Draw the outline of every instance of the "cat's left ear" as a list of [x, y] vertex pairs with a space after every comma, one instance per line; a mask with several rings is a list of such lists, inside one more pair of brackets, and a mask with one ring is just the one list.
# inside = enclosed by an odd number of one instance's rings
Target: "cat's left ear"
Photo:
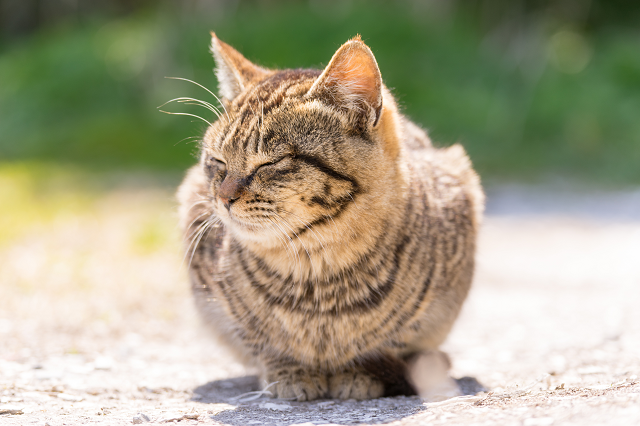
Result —
[[234, 48], [218, 39], [216, 35], [212, 31], [211, 51], [214, 57], [216, 64], [215, 72], [219, 83], [219, 93], [228, 100], [232, 100], [246, 88], [251, 82], [258, 81], [264, 78], [269, 74], [269, 70], [265, 69], [254, 64], [248, 60]]
[[360, 36], [356, 36], [340, 47], [333, 56], [330, 62], [309, 91], [309, 96], [323, 96], [351, 110], [366, 114], [368, 121], [375, 126], [380, 118], [383, 100], [382, 91], [383, 84], [378, 66], [374, 56], [369, 47], [361, 40]]

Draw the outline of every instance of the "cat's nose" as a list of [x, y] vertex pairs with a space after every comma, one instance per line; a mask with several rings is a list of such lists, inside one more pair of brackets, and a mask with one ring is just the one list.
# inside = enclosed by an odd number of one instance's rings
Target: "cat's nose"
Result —
[[229, 210], [231, 206], [232, 203], [240, 197], [231, 198], [219, 197], [226, 209]]
[[221, 201], [225, 207], [229, 210], [232, 203], [240, 197], [243, 190], [243, 179], [227, 176], [224, 180], [220, 187], [218, 192], [218, 196]]

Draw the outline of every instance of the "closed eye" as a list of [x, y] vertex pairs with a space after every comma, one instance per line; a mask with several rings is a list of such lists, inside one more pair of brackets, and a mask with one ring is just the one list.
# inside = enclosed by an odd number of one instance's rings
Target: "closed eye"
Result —
[[227, 169], [226, 168], [226, 163], [222, 160], [220, 160], [214, 157], [210, 157], [209, 160], [213, 163], [219, 168], [223, 170]]
[[206, 161], [205, 166], [208, 172], [212, 177], [214, 175], [213, 174], [217, 172], [221, 172], [225, 174], [226, 176], [226, 172], [227, 166], [225, 162], [214, 157], [209, 157], [207, 163]]
[[289, 156], [284, 156], [280, 158], [267, 163], [265, 163], [261, 165], [256, 168], [256, 171], [261, 168], [266, 166], [275, 165], [289, 158]]

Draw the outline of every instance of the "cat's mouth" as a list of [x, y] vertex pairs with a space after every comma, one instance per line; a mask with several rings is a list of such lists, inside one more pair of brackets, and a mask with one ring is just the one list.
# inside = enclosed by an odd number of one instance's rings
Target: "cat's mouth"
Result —
[[230, 211], [228, 211], [228, 217], [230, 222], [236, 227], [238, 227], [244, 230], [255, 232], [263, 231], [265, 229], [264, 224], [257, 222], [246, 220], [248, 219]]
[[272, 244], [270, 243], [280, 242], [280, 238], [291, 238], [288, 231], [292, 231], [295, 236], [296, 233], [292, 225], [282, 219], [279, 214], [262, 210], [260, 215], [256, 215], [243, 210], [242, 206], [232, 206], [228, 209], [223, 209], [219, 214], [222, 220], [232, 232], [236, 233], [239, 238], [246, 238], [258, 242]]
[[229, 208], [222, 209], [222, 213], [219, 210], [219, 214], [224, 220], [225, 216], [231, 226], [254, 232], [258, 232], [266, 230], [269, 226], [269, 221], [264, 214], [260, 217], [256, 218], [251, 212], [244, 211], [243, 206], [232, 206]]
[[282, 235], [286, 231], [282, 230], [278, 231], [278, 226], [266, 220], [252, 220], [248, 218], [239, 217], [235, 214], [228, 214], [225, 221], [229, 230], [241, 241], [257, 243], [265, 247], [271, 247], [276, 246], [281, 243]]

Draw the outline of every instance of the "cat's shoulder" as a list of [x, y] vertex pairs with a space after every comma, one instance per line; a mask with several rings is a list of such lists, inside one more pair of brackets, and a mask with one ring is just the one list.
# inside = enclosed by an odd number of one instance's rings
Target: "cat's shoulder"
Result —
[[459, 144], [455, 144], [448, 147], [435, 147], [430, 138], [427, 131], [407, 118], [403, 116], [401, 117], [402, 129], [401, 133], [404, 146], [407, 153], [408, 161], [419, 169], [428, 169], [432, 171], [438, 170], [447, 174], [458, 175], [462, 175], [473, 171], [471, 162], [464, 148]]
[[405, 147], [409, 150], [420, 150], [434, 147], [428, 135], [427, 131], [422, 128], [407, 118], [407, 117], [400, 115], [401, 129], [401, 137]]
[[476, 223], [480, 224], [485, 200], [479, 176], [474, 170], [470, 159], [464, 147], [457, 143], [447, 147], [434, 147], [426, 131], [405, 117], [402, 117], [402, 129], [403, 141], [406, 152], [406, 158], [413, 172], [414, 177], [426, 184], [426, 188], [430, 188], [438, 193], [441, 198], [450, 200], [463, 199], [471, 202]]

